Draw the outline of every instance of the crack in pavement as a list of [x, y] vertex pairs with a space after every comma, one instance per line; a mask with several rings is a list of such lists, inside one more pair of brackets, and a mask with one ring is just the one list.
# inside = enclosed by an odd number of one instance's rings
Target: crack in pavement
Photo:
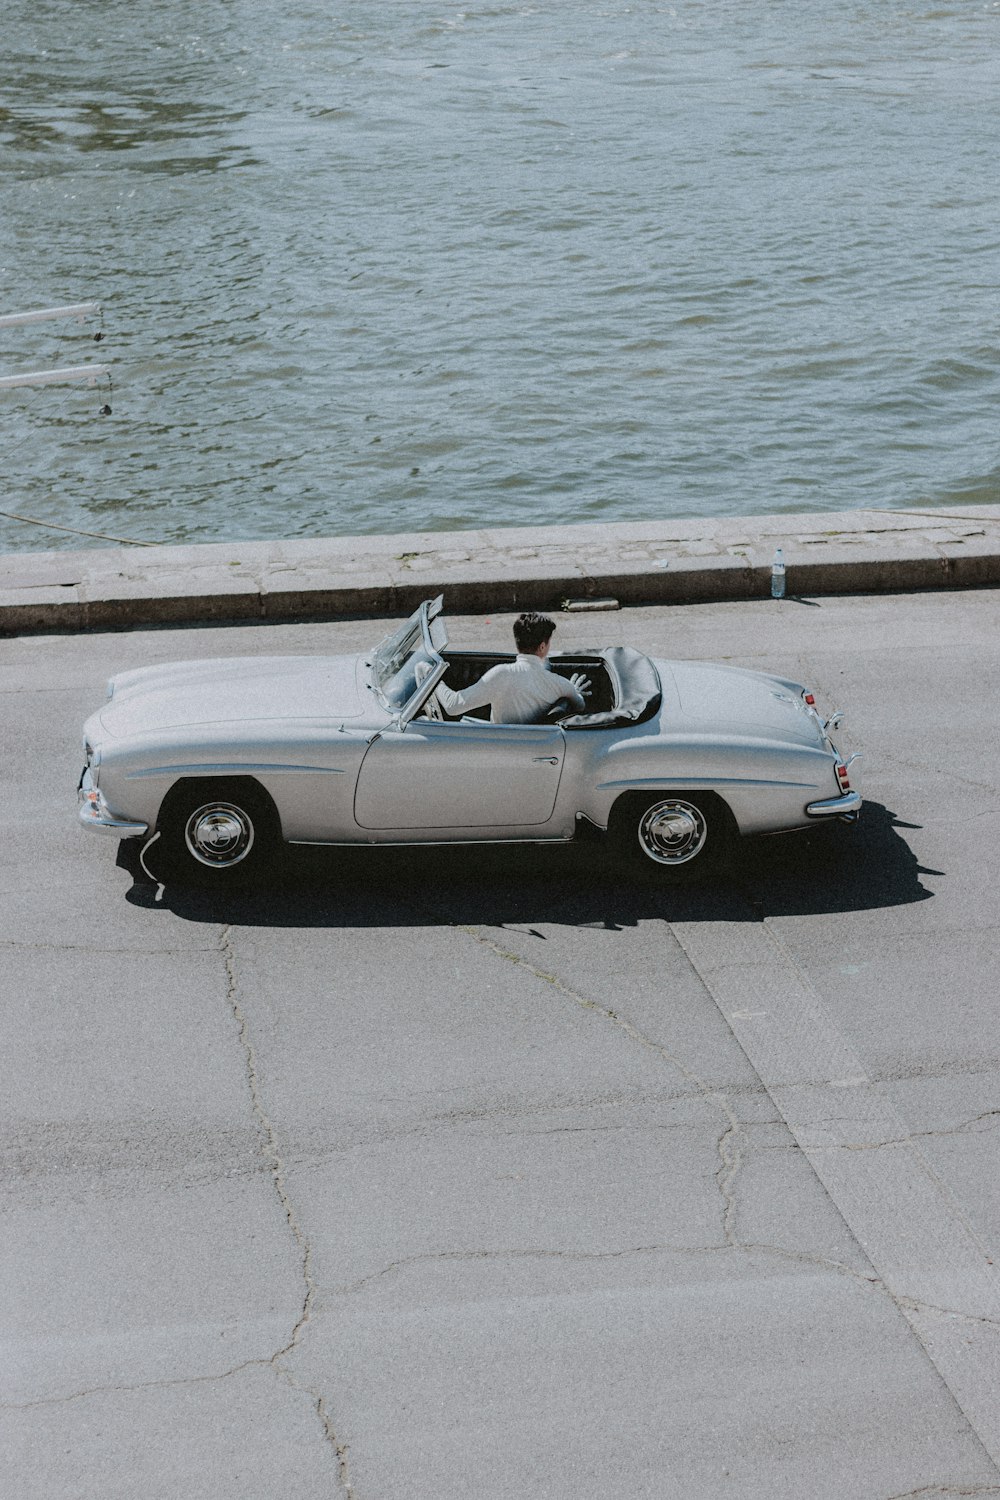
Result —
[[311, 1316], [317, 1289], [312, 1269], [312, 1248], [299, 1222], [287, 1188], [284, 1163], [279, 1151], [273, 1124], [265, 1109], [260, 1087], [255, 1050], [249, 1032], [249, 1023], [240, 1005], [235, 968], [236, 959], [231, 925], [227, 924], [220, 934], [219, 947], [224, 959], [227, 985], [226, 999], [238, 1026], [240, 1043], [243, 1049], [252, 1108], [261, 1136], [260, 1151], [270, 1175], [289, 1228], [301, 1257], [301, 1271], [305, 1292], [300, 1313], [287, 1344], [265, 1362], [275, 1368], [292, 1388], [312, 1397], [325, 1439], [335, 1454], [340, 1484], [348, 1500], [353, 1500], [353, 1489], [349, 1475], [347, 1446], [337, 1435], [326, 1408], [322, 1393], [301, 1383], [282, 1361], [294, 1351]]
[[[878, 1085], [871, 1082], [853, 1051], [831, 1023], [811, 983], [770, 922], [740, 931], [736, 957], [721, 963], [717, 924], [670, 923], [670, 929], [700, 982], [719, 1011], [870, 1266], [872, 1283], [887, 1291], [993, 1465], [1000, 1466], [1000, 1431], [992, 1396], [1000, 1361], [984, 1340], [1000, 1323], [994, 1266], [974, 1228], [900, 1122]], [[723, 1202], [723, 1233], [728, 1245], [740, 1248], [736, 1220], [736, 1185], [745, 1156], [746, 1132], [722, 1091], [712, 1088], [663, 1045], [653, 1041], [611, 1007], [589, 999], [551, 973], [514, 954], [473, 926], [455, 926], [502, 959], [520, 966], [581, 1007], [602, 1015], [636, 1042], [669, 1062], [724, 1114], [726, 1124], [715, 1146], [720, 1160], [715, 1179]], [[838, 1153], [812, 1149], [841, 1143], [816, 1136], [831, 1113], [837, 1130], [856, 1123], [858, 1134], [902, 1135], [906, 1156], [883, 1183], [884, 1171], [837, 1168]], [[950, 1314], [943, 1304], [939, 1314], [979, 1329], [978, 1335], [956, 1340], [946, 1320], [937, 1330], [919, 1326], [940, 1300], [925, 1294], [936, 1286], [959, 1289], [956, 1300], [969, 1298], [969, 1312]], [[852, 1100], [841, 1112], [829, 1109], [834, 1089], [839, 1107], [849, 1084]], [[856, 1160], [879, 1161], [878, 1152]]]
[[658, 1255], [699, 1256], [753, 1252], [835, 1271], [868, 1286], [883, 1289], [878, 1275], [862, 1273], [835, 1259], [764, 1242], [739, 1242], [692, 1246], [666, 1242], [604, 1251], [570, 1252], [539, 1247], [476, 1249], [428, 1252], [400, 1258], [345, 1285], [330, 1289], [333, 1296], [351, 1295], [395, 1272], [417, 1265], [445, 1262], [508, 1260], [556, 1260], [573, 1263], [595, 1263], [631, 1257]]
[[265, 1109], [260, 1087], [255, 1050], [250, 1037], [248, 1021], [239, 1003], [231, 929], [228, 924], [222, 931], [216, 950], [223, 955], [226, 978], [226, 1000], [235, 1020], [244, 1057], [252, 1110], [259, 1131], [259, 1149], [301, 1258], [301, 1273], [305, 1289], [301, 1308], [287, 1342], [272, 1355], [244, 1360], [226, 1370], [209, 1374], [173, 1377], [140, 1382], [86, 1387], [62, 1395], [25, 1402], [0, 1404], [0, 1410], [23, 1411], [63, 1405], [97, 1395], [134, 1393], [139, 1391], [222, 1382], [250, 1369], [272, 1369], [292, 1388], [312, 1399], [325, 1440], [335, 1455], [340, 1486], [347, 1500], [353, 1500], [354, 1492], [349, 1471], [347, 1445], [338, 1437], [322, 1393], [302, 1383], [283, 1362], [296, 1348], [313, 1311], [317, 1287], [312, 1271], [311, 1247], [298, 1219], [287, 1188], [284, 1163], [279, 1151], [273, 1124]]
[[154, 948], [147, 946], [131, 949], [119, 946], [25, 941], [0, 938], [0, 949], [35, 951], [73, 952], [112, 955], [116, 957], [137, 957], [158, 956], [183, 957], [193, 953], [217, 953], [217, 948], [211, 945], [183, 946], [164, 948]]
[[[737, 1181], [746, 1161], [749, 1127], [737, 1118], [726, 1094], [712, 1087], [666, 1047], [648, 1037], [618, 1012], [582, 995], [553, 974], [540, 969], [517, 954], [509, 951], [474, 927], [456, 927], [502, 958], [524, 968], [582, 1007], [608, 1018], [633, 1040], [656, 1053], [678, 1070], [685, 1079], [694, 1086], [698, 1096], [719, 1108], [727, 1122], [715, 1145], [719, 1161], [715, 1176], [722, 1202], [722, 1229], [725, 1245], [693, 1248], [666, 1244], [644, 1247], [642, 1253], [659, 1250], [674, 1253], [706, 1253], [726, 1250], [763, 1252], [836, 1270], [866, 1284], [883, 1288], [883, 1283], [873, 1267], [871, 1273], [860, 1272], [829, 1257], [817, 1256], [764, 1242], [750, 1242], [739, 1239], [737, 1228]], [[757, 1124], [785, 1124], [779, 1114], [774, 1121]], [[785, 1149], [801, 1149], [793, 1139]], [[617, 1251], [609, 1254], [637, 1253]]]
[[119, 1383], [86, 1387], [58, 1396], [38, 1398], [27, 1402], [0, 1404], [0, 1411], [25, 1411], [68, 1404], [90, 1397], [108, 1394], [130, 1394], [148, 1390], [223, 1382], [253, 1368], [272, 1368], [275, 1361], [286, 1351], [282, 1350], [268, 1358], [254, 1358], [243, 1361], [225, 1370], [209, 1374], [171, 1377], [131, 1383]]
[[[402, 1141], [427, 1140], [445, 1131], [469, 1129], [488, 1122], [508, 1122], [511, 1127], [498, 1132], [513, 1139], [540, 1138], [562, 1135], [589, 1135], [635, 1133], [681, 1134], [702, 1128], [691, 1121], [600, 1123], [561, 1125], [520, 1126], [516, 1123], [519, 1112], [506, 1107], [492, 1109], [458, 1111], [379, 1131], [337, 1144], [300, 1148], [290, 1154], [288, 1160], [298, 1167], [315, 1167], [354, 1153], [377, 1151]], [[533, 1115], [569, 1111], [578, 1114], [590, 1109], [605, 1109], [611, 1104], [635, 1109], [649, 1105], [684, 1103], [702, 1098], [696, 1091], [650, 1095], [637, 1099], [600, 1099], [561, 1105], [546, 1104], [521, 1112], [526, 1120]], [[785, 1126], [779, 1116], [769, 1120], [760, 1120], [744, 1126], [746, 1131]], [[757, 1150], [800, 1150], [796, 1143], [790, 1142], [781, 1147], [756, 1147]]]
[[719, 1110], [726, 1123], [716, 1145], [720, 1159], [716, 1180], [722, 1200], [722, 1228], [727, 1244], [735, 1246], [736, 1182], [744, 1160], [745, 1131], [726, 1094], [710, 1085], [664, 1045], [647, 1036], [632, 1022], [615, 1010], [581, 994], [552, 973], [542, 969], [498, 943], [474, 926], [456, 924], [455, 929], [464, 933], [502, 959], [524, 969], [579, 1006], [609, 1020], [632, 1040], [670, 1064], [696, 1089], [699, 1096]]
[[[583, 1263], [659, 1254], [682, 1256], [728, 1255], [753, 1252], [837, 1272], [873, 1289], [885, 1290], [880, 1277], [863, 1273], [835, 1259], [764, 1242], [745, 1242], [695, 1246], [664, 1243], [600, 1252], [566, 1252], [544, 1248], [475, 1249], [425, 1253], [398, 1259], [349, 1284], [331, 1289], [331, 1296], [349, 1295], [395, 1272], [415, 1265], [446, 1261], [474, 1261], [526, 1259], [553, 1259]], [[297, 1381], [293, 1372], [279, 1368], [278, 1363], [294, 1346], [293, 1340], [271, 1357], [247, 1359], [228, 1369], [211, 1374], [166, 1378], [134, 1383], [91, 1386], [59, 1396], [42, 1398], [22, 1403], [0, 1403], [0, 1411], [24, 1411], [61, 1405], [101, 1394], [129, 1394], [146, 1390], [222, 1382], [250, 1369], [276, 1369], [294, 1389], [313, 1398], [320, 1420], [340, 1462], [341, 1482], [349, 1500], [354, 1500], [346, 1465], [347, 1447], [336, 1437], [321, 1394]], [[945, 1313], [947, 1309], [928, 1309]]]
[[311, 1269], [311, 1247], [298, 1221], [286, 1187], [284, 1165], [278, 1149], [273, 1125], [264, 1107], [260, 1092], [255, 1050], [250, 1039], [248, 1023], [239, 1003], [235, 973], [235, 952], [232, 945], [231, 928], [227, 925], [221, 934], [220, 947], [224, 959], [227, 984], [226, 999], [238, 1026], [240, 1043], [244, 1053], [252, 1110], [260, 1132], [260, 1152], [272, 1181], [291, 1233], [300, 1252], [305, 1293], [301, 1311], [287, 1346], [272, 1358], [277, 1358], [294, 1348], [309, 1317], [315, 1293], [315, 1283]]
[[935, 1497], [957, 1496], [961, 1497], [990, 1496], [1000, 1496], [1000, 1486], [996, 1485], [981, 1486], [977, 1484], [969, 1485], [958, 1484], [954, 1485], [945, 1482], [921, 1487], [917, 1489], [893, 1494], [886, 1500], [919, 1500], [919, 1497], [926, 1497], [931, 1500]]
[[[827, 1146], [817, 1145], [802, 1148], [809, 1154], [818, 1153], [822, 1151], [841, 1151], [860, 1152], [877, 1151], [896, 1146], [904, 1146], [912, 1141], [920, 1139], [941, 1139], [972, 1131], [974, 1126], [986, 1121], [1000, 1119], [1000, 1109], [991, 1109], [954, 1126], [940, 1129], [915, 1131], [903, 1136], [899, 1136], [871, 1142], [854, 1142], [846, 1141]], [[974, 1132], [978, 1134], [985, 1134], [986, 1130]]]
[[897, 1296], [895, 1299], [900, 1307], [908, 1311], [923, 1314], [934, 1314], [967, 1323], [986, 1327], [1000, 1332], [1000, 1320], [981, 1315], [971, 1314], [957, 1309], [945, 1307], [907, 1296]]
[[[975, 1126], [987, 1121], [995, 1122], [1000, 1121], [1000, 1109], [990, 1109], [953, 1126], [928, 1130], [914, 1131], [909, 1134], [872, 1142], [840, 1142], [831, 1146], [815, 1145], [804, 1147], [794, 1140], [770, 1146], [758, 1144], [754, 1149], [759, 1152], [798, 1151], [808, 1155], [825, 1151], [875, 1151], [894, 1146], [904, 1146], [910, 1141], [921, 1139], [943, 1139], [965, 1133], [986, 1134], [989, 1127], [981, 1131], [974, 1131]], [[759, 1121], [747, 1129], [765, 1128], [770, 1125], [785, 1123], [779, 1118], [773, 1121]], [[830, 1115], [822, 1122], [831, 1125], [837, 1123], [843, 1118]]]
[[[457, 1261], [514, 1260], [531, 1260], [548, 1259], [587, 1263], [660, 1252], [671, 1248], [661, 1245], [648, 1245], [601, 1252], [567, 1252], [546, 1248], [488, 1248], [430, 1252], [400, 1258], [348, 1284], [332, 1289], [332, 1295], [349, 1295], [369, 1284], [382, 1279], [395, 1271], [415, 1265]], [[707, 1249], [728, 1247], [704, 1247]]]
[[723, 1201], [723, 1231], [728, 1244], [734, 1245], [738, 1243], [736, 1235], [736, 1204], [735, 1185], [745, 1160], [744, 1147], [747, 1139], [745, 1130], [728, 1125], [717, 1141], [716, 1148], [721, 1162], [714, 1176]]
[[[898, 1117], [883, 1086], [870, 1079], [848, 1040], [838, 1031], [811, 981], [771, 920], [733, 932], [731, 924], [672, 923], [673, 933], [856, 1242], [862, 1250], [995, 1468], [1000, 1467], [1000, 1430], [996, 1399], [1000, 1386], [1000, 1348], [989, 1336], [1000, 1324], [1000, 1279], [980, 1234]], [[895, 1154], [841, 1150], [854, 1141], [900, 1140]], [[937, 1306], [944, 1321], [931, 1328], [920, 1320]], [[949, 1313], [952, 1300], [965, 1306]], [[718, 961], [724, 946], [728, 962]], [[962, 1322], [962, 1335], [950, 1324]]]

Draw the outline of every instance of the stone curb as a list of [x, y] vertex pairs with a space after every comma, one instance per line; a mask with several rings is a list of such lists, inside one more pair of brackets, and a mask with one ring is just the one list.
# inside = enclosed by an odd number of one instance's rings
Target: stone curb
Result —
[[116, 548], [0, 555], [0, 633], [115, 629], [134, 626], [406, 615], [423, 599], [443, 592], [451, 614], [562, 608], [567, 601], [615, 600], [622, 605], [737, 601], [768, 597], [774, 549], [784, 549], [789, 596], [966, 588], [1000, 584], [1000, 505], [965, 510], [871, 511], [410, 534], [294, 541]]

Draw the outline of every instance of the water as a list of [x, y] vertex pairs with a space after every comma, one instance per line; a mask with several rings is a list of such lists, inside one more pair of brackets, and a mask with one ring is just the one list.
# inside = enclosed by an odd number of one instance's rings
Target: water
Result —
[[[107, 357], [114, 365], [113, 416], [96, 416], [105, 393], [77, 388], [0, 392], [1, 508], [72, 527], [150, 541], [210, 540], [871, 507], [964, 507], [1000, 500], [1000, 212], [1000, 4], [771, 0], [545, 0], [458, 5], [445, 0], [160, 0], [154, 8], [125, 0], [8, 0], [1, 34], [6, 76], [0, 97], [0, 311], [100, 299], [108, 338], [98, 349], [72, 324], [0, 332], [0, 373]], [[0, 517], [0, 550], [82, 545], [80, 537]]]

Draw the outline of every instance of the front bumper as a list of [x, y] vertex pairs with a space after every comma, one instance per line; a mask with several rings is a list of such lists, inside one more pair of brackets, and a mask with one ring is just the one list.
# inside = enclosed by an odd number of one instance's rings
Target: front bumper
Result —
[[148, 832], [148, 824], [119, 819], [112, 814], [100, 790], [95, 788], [88, 768], [84, 770], [78, 790], [79, 810], [79, 820], [86, 827], [123, 838], [142, 836]]
[[859, 816], [863, 803], [860, 792], [852, 791], [834, 798], [821, 800], [808, 804], [805, 809], [806, 815], [813, 819], [838, 818], [853, 822]]

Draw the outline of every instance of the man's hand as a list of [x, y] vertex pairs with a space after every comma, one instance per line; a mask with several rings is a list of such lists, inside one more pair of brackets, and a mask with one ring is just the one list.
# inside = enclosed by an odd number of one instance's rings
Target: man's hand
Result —
[[592, 694], [592, 687], [591, 680], [584, 674], [580, 673], [576, 673], [571, 676], [570, 681], [585, 700]]

